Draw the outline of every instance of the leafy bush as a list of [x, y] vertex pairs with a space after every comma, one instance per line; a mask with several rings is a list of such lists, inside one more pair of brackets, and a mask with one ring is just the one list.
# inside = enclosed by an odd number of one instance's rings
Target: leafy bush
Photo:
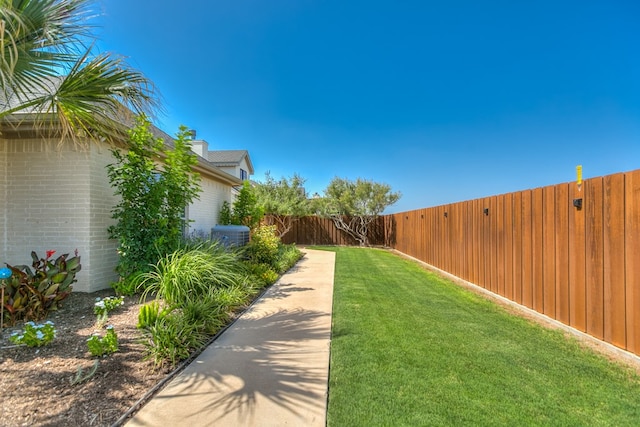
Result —
[[276, 264], [276, 271], [281, 274], [287, 271], [296, 264], [299, 259], [303, 256], [302, 252], [293, 244], [289, 245], [282, 245], [282, 243], [279, 247], [279, 251], [278, 258]]
[[144, 272], [138, 271], [131, 274], [126, 277], [120, 277], [118, 281], [111, 283], [111, 287], [115, 290], [116, 295], [125, 296], [131, 296], [137, 293], [144, 278]]
[[112, 325], [108, 325], [106, 329], [105, 337], [101, 338], [100, 336], [94, 334], [87, 340], [87, 344], [90, 354], [95, 357], [99, 357], [107, 354], [111, 354], [118, 351], [118, 340], [116, 332]]
[[[161, 139], [154, 137], [150, 129], [151, 124], [148, 118], [142, 116], [137, 119], [136, 126], [129, 131], [129, 143], [127, 152], [114, 148], [112, 154], [116, 162], [107, 166], [109, 180], [121, 202], [112, 210], [112, 217], [117, 223], [108, 228], [109, 236], [118, 241], [119, 260], [117, 270], [122, 277], [126, 277], [137, 271], [148, 271], [148, 266], [156, 262], [160, 256], [172, 252], [179, 245], [186, 222], [183, 216], [185, 208], [200, 195], [199, 175], [191, 170], [191, 166], [197, 163], [197, 157], [190, 149], [189, 141], [190, 135], [186, 127], [181, 126], [171, 149], [167, 149]], [[163, 165], [159, 169], [156, 159], [162, 155], [164, 159]]]
[[33, 270], [26, 265], [6, 266], [11, 270], [12, 276], [5, 280], [5, 289], [3, 305], [9, 314], [12, 325], [18, 320], [41, 320], [47, 317], [49, 312], [58, 309], [59, 303], [68, 297], [72, 290], [72, 284], [76, 282], [75, 275], [81, 270], [80, 257], [76, 253], [74, 257], [67, 259], [69, 254], [64, 254], [52, 261], [51, 258], [55, 252], [51, 250], [46, 253], [46, 258], [39, 258], [35, 251], [31, 252]]
[[30, 347], [39, 347], [50, 343], [56, 336], [56, 331], [53, 322], [48, 321], [43, 324], [36, 324], [30, 321], [25, 324], [23, 333], [15, 332], [9, 337], [10, 341], [18, 345], [26, 345]]
[[232, 206], [225, 200], [219, 213], [219, 223], [222, 225], [243, 225], [248, 226], [252, 230], [259, 225], [264, 215], [262, 208], [258, 205], [258, 201], [253, 187], [248, 181], [244, 181], [243, 186], [240, 190], [238, 195]]
[[279, 277], [278, 273], [274, 271], [272, 267], [266, 264], [258, 264], [250, 262], [246, 262], [246, 271], [248, 276], [247, 283], [252, 284], [256, 283], [256, 286], [261, 288], [269, 285], [275, 283]]
[[218, 220], [220, 225], [231, 225], [233, 221], [233, 215], [232, 213], [231, 206], [228, 201], [224, 201], [222, 205], [221, 209], [219, 213], [219, 218]]
[[251, 241], [246, 247], [246, 255], [250, 261], [259, 264], [266, 264], [275, 268], [278, 255], [280, 240], [277, 236], [277, 229], [275, 225], [261, 225], [254, 230], [251, 236]]

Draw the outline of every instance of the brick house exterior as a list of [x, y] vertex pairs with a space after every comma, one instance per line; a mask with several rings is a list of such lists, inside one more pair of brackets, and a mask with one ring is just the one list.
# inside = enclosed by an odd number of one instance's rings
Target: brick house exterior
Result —
[[[77, 276], [78, 282], [74, 284], [74, 291], [91, 292], [107, 288], [118, 277], [114, 270], [118, 260], [115, 241], [108, 238], [107, 227], [112, 224], [111, 210], [118, 201], [109, 182], [106, 166], [113, 162], [109, 144], [92, 140], [86, 147], [79, 147], [68, 140], [60, 144], [60, 138], [46, 138], [33, 128], [24, 130], [8, 125], [6, 120], [0, 127], [0, 264], [31, 264], [30, 251], [35, 251], [42, 257], [47, 250], [56, 250], [57, 254], [78, 252], [82, 259], [82, 269]], [[188, 231], [207, 235], [217, 222], [219, 211], [224, 201], [232, 202], [234, 188], [243, 184], [241, 179], [218, 168], [200, 156], [194, 170], [200, 174], [202, 191], [199, 198], [186, 210], [187, 218], [193, 220]], [[154, 134], [168, 140], [172, 138], [155, 128]]]

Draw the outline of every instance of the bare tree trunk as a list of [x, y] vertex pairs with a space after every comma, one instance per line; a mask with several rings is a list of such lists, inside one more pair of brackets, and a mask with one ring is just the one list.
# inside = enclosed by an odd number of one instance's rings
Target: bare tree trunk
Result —
[[374, 221], [376, 217], [374, 216], [354, 216], [348, 217], [348, 222], [346, 221], [344, 216], [338, 215], [332, 215], [331, 218], [338, 229], [345, 232], [358, 241], [360, 246], [368, 246], [368, 230], [370, 223]]

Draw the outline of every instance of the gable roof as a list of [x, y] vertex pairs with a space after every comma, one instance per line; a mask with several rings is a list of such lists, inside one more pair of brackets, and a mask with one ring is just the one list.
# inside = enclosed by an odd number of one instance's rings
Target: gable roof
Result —
[[239, 166], [243, 159], [246, 161], [250, 174], [254, 174], [254, 169], [247, 150], [218, 150], [216, 151], [208, 151], [207, 155], [209, 162], [218, 167], [228, 167]]

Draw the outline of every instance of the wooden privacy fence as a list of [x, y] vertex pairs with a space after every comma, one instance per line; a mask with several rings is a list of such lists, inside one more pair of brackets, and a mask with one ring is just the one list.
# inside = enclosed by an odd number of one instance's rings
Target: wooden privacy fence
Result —
[[580, 189], [576, 183], [567, 183], [385, 216], [389, 245], [397, 250], [586, 333], [640, 356], [640, 170], [584, 180]]
[[[371, 228], [370, 244], [388, 246], [588, 334], [634, 353], [640, 356], [640, 170], [584, 180], [580, 187], [575, 183], [567, 183], [384, 216]], [[330, 219], [307, 217], [295, 223], [291, 231], [282, 238], [285, 243], [355, 245], [356, 241], [336, 228]]]
[[[282, 237], [282, 242], [288, 244], [294, 243], [301, 245], [341, 245], [349, 246], [358, 245], [358, 241], [346, 233], [336, 228], [332, 219], [313, 216], [307, 216], [293, 222], [291, 230]], [[385, 245], [385, 222], [383, 217], [380, 217], [370, 225], [368, 236], [370, 245]]]

